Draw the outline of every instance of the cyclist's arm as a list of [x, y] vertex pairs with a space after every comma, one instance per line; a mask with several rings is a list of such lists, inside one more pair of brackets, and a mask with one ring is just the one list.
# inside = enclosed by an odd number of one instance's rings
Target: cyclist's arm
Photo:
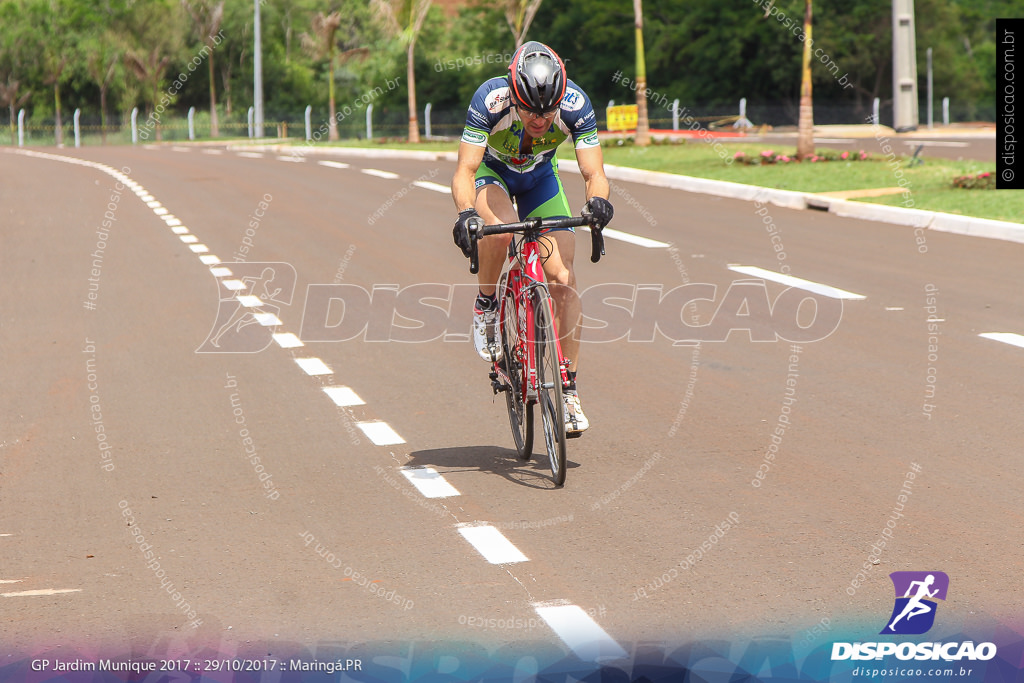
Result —
[[609, 184], [604, 170], [602, 149], [599, 145], [593, 147], [579, 148], [575, 150], [578, 164], [586, 186], [586, 196], [588, 201], [595, 196], [608, 199], [610, 190]]
[[474, 208], [476, 199], [475, 175], [483, 159], [486, 148], [482, 146], [473, 145], [462, 141], [459, 148], [457, 166], [452, 182], [452, 195], [458, 211]]

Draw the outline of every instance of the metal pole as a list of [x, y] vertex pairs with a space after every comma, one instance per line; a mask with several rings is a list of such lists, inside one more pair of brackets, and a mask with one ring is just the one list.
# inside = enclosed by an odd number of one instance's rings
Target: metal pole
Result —
[[311, 113], [312, 109], [311, 105], [307, 105], [305, 112], [304, 118], [305, 122], [305, 130], [306, 134], [305, 139], [308, 141], [312, 140], [311, 127]]
[[137, 123], [138, 111], [138, 107], [134, 107], [131, 114], [132, 143], [137, 145], [138, 141], [138, 130]]
[[24, 144], [24, 123], [25, 111], [23, 108], [19, 110], [18, 119], [18, 146], [23, 148]]
[[[261, 35], [260, 12], [261, 0], [254, 0], [254, 108], [255, 138], [263, 138], [263, 125], [264, 121], [261, 44]], [[252, 137], [252, 131], [249, 136]]]
[[75, 147], [78, 148], [81, 146], [80, 129], [80, 109], [76, 109], [73, 116], [74, 127]]
[[195, 106], [189, 108], [188, 115], [188, 132], [189, 140], [195, 140], [195, 135], [194, 124]]
[[251, 139], [254, 135], [254, 107], [250, 106], [248, 110], [247, 119], [248, 117], [248, 137]]
[[948, 127], [949, 123], [949, 97], [943, 97], [943, 125]]
[[933, 71], [932, 67], [933, 63], [932, 58], [933, 54], [933, 50], [929, 47], [926, 52], [927, 58], [927, 105], [928, 109], [927, 116], [927, 122], [929, 130], [933, 128]]
[[373, 106], [372, 104], [368, 104], [366, 112], [366, 139], [369, 140], [373, 138], [372, 131], [372, 116]]
[[425, 138], [431, 138], [431, 121], [430, 116], [432, 105], [432, 103], [427, 103], [425, 107]]
[[673, 130], [675, 131], [679, 130], [679, 100], [678, 98], [674, 100], [672, 110], [673, 126]]

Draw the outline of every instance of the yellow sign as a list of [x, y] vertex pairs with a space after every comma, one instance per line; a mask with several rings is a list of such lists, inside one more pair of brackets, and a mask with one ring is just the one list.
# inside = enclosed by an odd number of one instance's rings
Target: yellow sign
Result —
[[638, 120], [638, 106], [634, 104], [632, 105], [619, 105], [606, 108], [607, 116], [607, 131], [619, 131], [632, 130], [636, 129]]

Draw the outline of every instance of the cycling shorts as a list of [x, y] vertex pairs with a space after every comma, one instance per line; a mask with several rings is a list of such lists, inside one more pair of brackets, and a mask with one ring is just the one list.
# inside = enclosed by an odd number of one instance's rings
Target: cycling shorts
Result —
[[[475, 186], [477, 190], [489, 184], [498, 185], [516, 204], [520, 221], [530, 217], [550, 218], [571, 217], [571, 212], [557, 170], [557, 160], [532, 171], [523, 174], [505, 172], [482, 162], [475, 176]], [[573, 232], [574, 228], [558, 228]]]

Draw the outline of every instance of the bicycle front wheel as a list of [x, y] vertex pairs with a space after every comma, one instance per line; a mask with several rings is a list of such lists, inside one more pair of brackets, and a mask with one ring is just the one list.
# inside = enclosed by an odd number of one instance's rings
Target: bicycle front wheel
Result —
[[511, 430], [519, 459], [530, 460], [533, 448], [534, 421], [533, 405], [525, 402], [525, 340], [521, 339], [518, 330], [516, 292], [510, 287], [503, 287], [499, 328], [503, 356], [503, 367], [511, 383], [505, 394]]
[[533, 297], [535, 339], [534, 343], [537, 374], [539, 400], [546, 450], [554, 483], [558, 486], [563, 485], [566, 477], [566, 441], [564, 404], [556, 328], [552, 313], [551, 297], [545, 289], [536, 288]]

